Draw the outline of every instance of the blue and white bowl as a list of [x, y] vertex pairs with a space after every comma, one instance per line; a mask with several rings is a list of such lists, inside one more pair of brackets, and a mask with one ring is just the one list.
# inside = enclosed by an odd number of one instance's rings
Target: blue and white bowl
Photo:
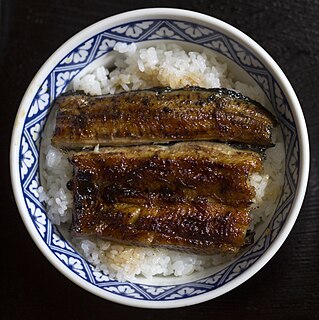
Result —
[[[159, 8], [132, 11], [105, 19], [87, 28], [76, 35], [59, 48], [42, 67], [33, 79], [22, 100], [16, 119], [13, 132], [11, 148], [11, 169], [13, 189], [21, 216], [32, 238], [43, 253], [56, 268], [75, 283], [87, 290], [103, 298], [126, 305], [151, 308], [170, 308], [191, 305], [211, 299], [225, 293], [243, 283], [265, 265], [281, 246], [291, 230], [299, 212], [305, 193], [309, 168], [309, 144], [304, 117], [296, 96], [286, 77], [270, 56], [255, 42], [237, 29], [219, 20], [202, 14], [176, 9]], [[200, 46], [211, 50], [226, 58], [240, 76], [259, 85], [271, 103], [274, 112], [278, 118], [284, 138], [285, 150], [285, 172], [284, 185], [279, 203], [273, 216], [260, 230], [254, 245], [242, 255], [232, 262], [210, 270], [209, 274], [199, 273], [194, 276], [181, 279], [167, 278], [145, 279], [134, 283], [111, 280], [107, 275], [94, 271], [94, 267], [84, 260], [64, 238], [56, 227], [48, 220], [45, 207], [39, 200], [37, 189], [40, 183], [39, 166], [39, 149], [42, 132], [47, 120], [53, 100], [66, 89], [71, 80], [85, 68], [89, 69], [106, 59], [117, 42], [136, 43], [146, 44], [154, 39], [158, 42], [172, 40], [187, 47]]]

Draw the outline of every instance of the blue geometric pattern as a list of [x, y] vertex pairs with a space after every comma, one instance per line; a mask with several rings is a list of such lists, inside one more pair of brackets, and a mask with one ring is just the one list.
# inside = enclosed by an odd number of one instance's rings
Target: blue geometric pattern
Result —
[[[90, 283], [111, 293], [135, 299], [155, 301], [165, 301], [197, 296], [220, 287], [236, 278], [258, 260], [276, 238], [284, 223], [293, 201], [298, 180], [299, 162], [299, 144], [294, 119], [286, 98], [280, 87], [273, 77], [260, 61], [245, 47], [223, 34], [203, 26], [182, 21], [166, 20], [144, 20], [118, 26], [95, 35], [75, 48], [58, 63], [47, 76], [41, 85], [33, 99], [26, 117], [21, 138], [19, 150], [21, 187], [29, 214], [36, 229], [44, 242], [59, 260], [75, 274]], [[286, 154], [284, 188], [276, 211], [269, 223], [268, 232], [264, 232], [249, 251], [234, 261], [231, 265], [208, 277], [188, 283], [162, 286], [123, 282], [112, 280], [101, 272], [94, 271], [93, 266], [83, 259], [64, 239], [56, 227], [51, 224], [46, 215], [45, 208], [38, 198], [37, 189], [39, 185], [39, 150], [40, 136], [48, 117], [51, 103], [60, 93], [64, 91], [71, 80], [85, 67], [101, 56], [107, 54], [117, 42], [138, 42], [152, 40], [162, 41], [167, 40], [182, 41], [200, 45], [213, 50], [229, 58], [256, 80], [271, 102], [275, 113], [279, 119], [285, 139], [284, 143]]]

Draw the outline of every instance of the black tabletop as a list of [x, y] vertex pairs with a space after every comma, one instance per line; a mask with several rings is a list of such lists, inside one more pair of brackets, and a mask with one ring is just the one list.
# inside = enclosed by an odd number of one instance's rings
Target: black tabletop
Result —
[[[1, 241], [2, 245], [0, 319], [95, 319], [99, 318], [156, 319], [263, 319], [319, 319], [319, 203], [318, 199], [319, 115], [319, 0], [282, 1], [206, 0], [191, 1], [167, 0], [161, 2], [152, 0], [118, 0], [114, 1], [100, 0], [81, 1], [67, 0], [0, 0], [0, 74], [1, 102], [0, 124], [2, 148], [1, 155]], [[102, 299], [79, 288], [56, 270], [39, 251], [24, 227], [16, 206], [11, 189], [8, 155], [11, 132], [16, 112], [25, 90], [38, 69], [54, 51], [70, 37], [85, 27], [105, 17], [133, 9], [159, 6], [181, 8], [201, 12], [223, 20], [242, 30], [266, 49], [284, 71], [295, 90], [303, 108], [309, 130], [311, 149], [311, 170], [307, 194], [298, 219], [290, 235], [279, 251], [263, 269], [245, 283], [227, 294], [205, 303], [185, 308], [165, 310], [147, 310], [123, 306]]]

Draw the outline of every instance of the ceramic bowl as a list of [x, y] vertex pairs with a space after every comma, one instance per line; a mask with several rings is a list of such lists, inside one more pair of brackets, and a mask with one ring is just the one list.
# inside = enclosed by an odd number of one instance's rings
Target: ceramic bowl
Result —
[[[309, 167], [309, 146], [306, 126], [301, 107], [293, 90], [285, 75], [271, 57], [255, 42], [246, 35], [228, 24], [212, 17], [197, 13], [178, 9], [157, 8], [132, 11], [117, 15], [98, 22], [78, 33], [63, 45], [48, 59], [35, 76], [23, 97], [14, 125], [11, 149], [11, 171], [14, 194], [22, 218], [35, 243], [54, 266], [73, 282], [92, 293], [111, 301], [132, 306], [151, 308], [172, 308], [195, 304], [212, 299], [225, 293], [243, 283], [263, 267], [282, 245], [291, 230], [300, 210], [305, 193]], [[140, 279], [135, 282], [121, 282], [111, 279], [106, 275], [94, 270], [94, 267], [82, 258], [54, 225], [47, 219], [45, 206], [39, 201], [37, 189], [40, 183], [39, 164], [39, 148], [41, 141], [41, 135], [50, 111], [51, 104], [58, 95], [66, 90], [67, 86], [74, 77], [107, 60], [117, 42], [136, 43], [143, 45], [164, 41], [175, 42], [186, 47], [203, 47], [214, 52], [228, 61], [234, 71], [240, 78], [260, 86], [268, 99], [272, 109], [278, 118], [284, 139], [285, 151], [285, 173], [283, 190], [275, 212], [269, 220], [260, 227], [254, 245], [228, 264], [183, 278], [163, 277], [156, 277], [150, 280]]]

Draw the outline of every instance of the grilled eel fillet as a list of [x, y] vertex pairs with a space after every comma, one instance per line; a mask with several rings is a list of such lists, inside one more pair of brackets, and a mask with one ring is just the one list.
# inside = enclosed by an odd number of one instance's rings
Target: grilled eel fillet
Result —
[[182, 89], [173, 90], [169, 88], [156, 88], [137, 91], [125, 92], [116, 95], [90, 96], [80, 93], [75, 93], [61, 96], [55, 101], [55, 106], [58, 110], [56, 121], [56, 127], [52, 142], [54, 146], [64, 149], [75, 149], [85, 147], [91, 147], [97, 144], [101, 146], [125, 146], [137, 144], [158, 143], [172, 141], [203, 140], [211, 140], [223, 142], [236, 142], [267, 147], [272, 146], [270, 129], [277, 123], [273, 115], [258, 103], [233, 91], [221, 88], [207, 89], [196, 87], [186, 87]]
[[238, 150], [224, 144], [207, 142], [189, 142], [166, 146], [143, 146], [107, 148], [98, 152], [82, 152], [73, 154], [70, 159], [74, 169], [74, 176], [69, 186], [73, 190], [74, 198], [73, 220], [71, 229], [74, 235], [98, 235], [108, 239], [136, 245], [170, 247], [187, 251], [208, 254], [219, 252], [237, 252], [247, 241], [246, 233], [250, 222], [248, 207], [255, 194], [255, 190], [247, 182], [249, 175], [262, 169], [261, 156], [255, 152]]

